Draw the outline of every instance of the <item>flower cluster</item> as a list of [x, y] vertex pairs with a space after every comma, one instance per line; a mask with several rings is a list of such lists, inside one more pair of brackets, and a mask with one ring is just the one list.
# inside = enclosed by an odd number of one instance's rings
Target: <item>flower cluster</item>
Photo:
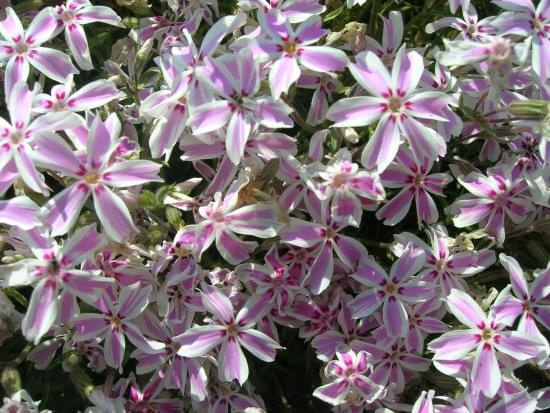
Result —
[[[550, 369], [550, 245], [547, 240], [550, 217], [550, 0], [428, 1], [437, 11], [388, 10], [396, 1], [240, 0], [229, 7], [215, 0], [184, 2], [117, 1], [113, 8], [83, 0], [70, 0], [29, 12], [19, 1], [4, 9], [0, 27], [0, 51], [5, 107], [0, 120], [0, 233], [0, 344], [5, 355], [18, 348], [1, 375], [7, 396], [0, 411], [40, 411], [31, 395], [51, 404], [45, 389], [35, 390], [28, 375], [21, 380], [22, 371], [61, 369], [89, 403], [73, 407], [88, 412], [227, 412], [298, 411], [300, 399], [336, 412], [392, 411], [427, 412], [532, 412], [550, 407], [550, 388], [540, 384]], [[294, 384], [302, 393], [296, 399], [286, 397]], [[349, 21], [357, 11], [370, 25]], [[120, 19], [124, 12], [146, 17]], [[292, 383], [305, 374], [306, 383]]]

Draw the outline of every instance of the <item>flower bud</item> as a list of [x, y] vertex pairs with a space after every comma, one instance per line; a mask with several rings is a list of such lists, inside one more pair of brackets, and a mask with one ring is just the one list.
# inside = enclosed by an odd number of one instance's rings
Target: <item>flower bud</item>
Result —
[[21, 389], [21, 378], [16, 368], [11, 367], [7, 367], [2, 371], [1, 378], [1, 382], [6, 394], [11, 395], [15, 393]]
[[538, 117], [543, 118], [548, 115], [549, 111], [550, 104], [546, 101], [540, 100], [529, 100], [523, 101], [517, 100], [509, 104], [507, 108], [509, 113], [516, 116], [521, 116]]

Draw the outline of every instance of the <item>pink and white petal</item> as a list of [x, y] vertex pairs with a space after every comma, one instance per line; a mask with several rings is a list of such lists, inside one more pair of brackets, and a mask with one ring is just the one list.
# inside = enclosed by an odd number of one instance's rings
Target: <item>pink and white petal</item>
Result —
[[116, 163], [104, 170], [102, 177], [102, 181], [107, 185], [114, 187], [126, 187], [140, 185], [151, 182], [160, 182], [163, 180], [158, 175], [161, 165], [148, 160], [130, 160]]
[[191, 111], [188, 120], [188, 124], [193, 130], [194, 134], [202, 134], [214, 131], [220, 129], [230, 121], [233, 112], [228, 101], [214, 101], [203, 104]]
[[345, 53], [341, 50], [335, 48], [323, 46], [307, 46], [299, 49], [299, 59], [301, 64], [308, 69], [322, 73], [327, 72], [342, 71], [348, 66], [348, 59]]
[[498, 245], [502, 245], [505, 239], [505, 225], [504, 227], [505, 216], [504, 211], [502, 207], [496, 207], [490, 215], [485, 229], [487, 233], [497, 239]]
[[495, 351], [491, 345], [487, 343], [479, 346], [474, 363], [471, 375], [473, 381], [476, 388], [482, 392], [486, 396], [490, 398], [494, 397], [501, 385], [502, 377]]
[[120, 369], [121, 368], [125, 350], [125, 338], [120, 328], [112, 328], [108, 329], [105, 335], [104, 350], [105, 363], [110, 366], [116, 369]]
[[508, 256], [503, 253], [498, 255], [500, 262], [509, 274], [512, 286], [517, 297], [524, 299], [529, 298], [529, 288], [526, 281], [524, 273], [521, 267], [515, 258]]
[[243, 241], [238, 237], [227, 229], [223, 228], [216, 233], [216, 248], [225, 260], [234, 265], [238, 264], [246, 260], [258, 245], [255, 241]]
[[11, 93], [8, 97], [7, 102], [8, 109], [10, 116], [12, 125], [15, 125], [16, 128], [25, 129], [29, 123], [31, 116], [32, 103], [34, 94], [27, 86], [26, 82], [22, 81], [15, 84], [11, 89]]
[[6, 16], [4, 20], [0, 21], [0, 35], [5, 39], [12, 39], [12, 37], [19, 37], [23, 38], [24, 34], [24, 30], [20, 20], [13, 8], [9, 7], [5, 7], [5, 12]]
[[334, 267], [334, 261], [332, 247], [330, 242], [325, 242], [321, 248], [316, 258], [311, 267], [307, 276], [306, 283], [313, 295], [317, 295], [324, 291], [329, 285], [332, 278]]
[[[176, 107], [176, 108], [170, 111], [168, 118], [161, 117], [156, 123], [149, 140], [149, 144], [151, 151], [152, 158], [159, 158], [165, 154], [170, 153], [176, 143], [183, 133], [185, 127], [185, 123], [182, 118], [183, 113]], [[204, 147], [214, 149], [216, 145], [208, 145], [204, 144]], [[185, 148], [186, 155], [189, 156], [191, 151], [189, 149]], [[204, 151], [200, 151], [200, 154], [204, 157]], [[223, 145], [221, 141], [219, 145]], [[192, 160], [188, 158], [187, 160]]]
[[199, 357], [204, 355], [217, 346], [226, 338], [226, 327], [218, 325], [206, 325], [204, 326], [192, 327], [183, 334], [173, 338], [173, 341], [181, 345], [177, 353], [180, 356], [190, 358]]
[[411, 203], [413, 199], [415, 190], [410, 186], [403, 189], [394, 197], [385, 204], [381, 209], [377, 211], [376, 216], [379, 220], [384, 220], [384, 224], [393, 226], [402, 221], [410, 210]]
[[249, 371], [247, 362], [244, 354], [238, 342], [235, 337], [228, 337], [228, 339], [223, 342], [220, 351], [218, 359], [219, 367], [219, 375], [220, 379], [230, 382], [236, 379], [242, 386], [248, 378]]
[[438, 221], [439, 216], [438, 212], [437, 207], [433, 199], [423, 188], [418, 190], [415, 198], [417, 213], [419, 221], [422, 221], [428, 224], [432, 224]]
[[13, 152], [13, 158], [21, 178], [29, 188], [36, 192], [44, 194], [48, 194], [48, 189], [41, 174], [39, 173], [30, 157], [33, 151], [30, 146], [25, 144], [17, 147]]
[[362, 216], [362, 209], [360, 200], [351, 192], [346, 190], [337, 190], [331, 202], [331, 217], [335, 223], [337, 223], [342, 226], [350, 226], [359, 227]]
[[384, 269], [371, 257], [365, 256], [361, 261], [359, 265], [355, 274], [351, 276], [361, 283], [372, 287], [377, 288], [386, 283], [388, 277]]
[[532, 43], [532, 64], [533, 70], [539, 77], [543, 84], [547, 82], [550, 76], [550, 71], [548, 63], [550, 59], [550, 41], [547, 36], [535, 34], [534, 33]]
[[35, 67], [39, 72], [52, 79], [61, 83], [64, 83], [67, 77], [73, 74], [79, 73], [77, 69], [72, 64], [69, 57], [65, 54], [59, 51], [50, 48], [38, 47], [33, 49], [31, 53], [29, 53], [27, 57], [31, 65]]
[[76, 341], [85, 341], [102, 337], [111, 327], [109, 322], [103, 314], [80, 314], [72, 321], [74, 328], [73, 339]]
[[73, 177], [79, 177], [79, 172], [82, 170], [81, 163], [67, 142], [55, 133], [45, 131], [34, 135], [34, 141], [38, 146], [33, 156], [36, 163], [43, 167], [51, 169]]
[[64, 243], [61, 253], [63, 262], [68, 266], [77, 265], [83, 261], [104, 245], [105, 241], [101, 234], [97, 232], [95, 223], [80, 228], [74, 232], [72, 236]]
[[384, 325], [389, 336], [392, 337], [403, 337], [406, 335], [408, 327], [408, 316], [405, 308], [401, 301], [393, 296], [389, 296], [385, 302], [383, 308], [383, 317]]
[[5, 96], [10, 97], [13, 87], [19, 82], [26, 82], [28, 78], [30, 70], [29, 65], [27, 58], [20, 56], [12, 56], [9, 60], [7, 64], [5, 69], [4, 82]]
[[469, 226], [479, 222], [488, 216], [494, 209], [494, 205], [492, 202], [478, 199], [464, 199], [464, 200], [456, 200], [452, 207], [458, 210], [458, 215], [453, 218], [453, 222], [456, 227], [461, 228]]
[[224, 37], [233, 32], [246, 23], [246, 16], [243, 12], [233, 16], [226, 16], [221, 18], [214, 23], [207, 32], [202, 40], [201, 46], [199, 51], [202, 56], [208, 56], [212, 54], [221, 43]]
[[416, 88], [424, 71], [424, 65], [422, 56], [417, 51], [407, 51], [406, 47], [402, 46], [397, 53], [392, 68], [392, 79], [394, 83], [395, 90], [397, 94], [407, 96]]
[[288, 227], [284, 228], [279, 235], [280, 235], [281, 242], [304, 248], [311, 247], [318, 244], [323, 240], [324, 228], [318, 224], [294, 218], [291, 218]]
[[469, 353], [476, 348], [479, 342], [475, 333], [469, 330], [454, 330], [446, 333], [429, 343], [428, 348], [431, 351], [435, 353], [434, 359], [449, 360], [456, 360], [464, 358]]
[[393, 265], [388, 276], [395, 282], [399, 282], [408, 278], [417, 273], [424, 265], [426, 261], [426, 254], [422, 248], [417, 248], [412, 244], [408, 244], [401, 255]]
[[225, 222], [229, 230], [239, 234], [256, 236], [262, 238], [268, 238], [276, 236], [280, 225], [275, 204], [264, 203], [262, 204], [248, 205], [240, 208], [226, 215]]
[[56, 319], [58, 311], [57, 297], [58, 293], [58, 287], [56, 282], [48, 278], [44, 278], [35, 286], [25, 315], [21, 322], [21, 329], [23, 334], [27, 340], [32, 342], [36, 345], [52, 326]]
[[67, 101], [67, 105], [71, 110], [78, 111], [83, 111], [99, 107], [115, 99], [120, 96], [120, 93], [115, 85], [112, 81], [100, 79], [89, 83], [71, 95]]
[[202, 294], [201, 294], [203, 306], [219, 320], [226, 324], [231, 324], [234, 319], [234, 311], [233, 306], [229, 298], [218, 289], [207, 284], [202, 284]]
[[50, 7], [46, 7], [39, 12], [33, 19], [30, 24], [25, 33], [25, 42], [30, 46], [35, 47], [44, 43], [54, 37], [57, 26], [57, 20]]
[[0, 223], [6, 224], [12, 226], [16, 226], [24, 230], [28, 230], [40, 225], [42, 224], [39, 218], [39, 208], [28, 196], [19, 196], [5, 201], [0, 201]]
[[294, 123], [292, 119], [289, 115], [292, 111], [291, 108], [282, 102], [278, 102], [269, 97], [267, 98], [257, 99], [258, 106], [255, 111], [256, 116], [255, 119], [262, 125], [272, 129], [293, 127]]
[[80, 24], [72, 23], [66, 24], [65, 35], [65, 39], [68, 46], [74, 59], [80, 68], [87, 70], [93, 69], [93, 65], [85, 32], [83, 28]]
[[137, 228], [134, 225], [131, 216], [127, 207], [123, 200], [117, 195], [112, 192], [109, 188], [103, 185], [97, 185], [92, 191], [96, 213], [103, 227], [103, 231], [113, 240], [117, 242], [124, 242], [129, 240], [134, 232], [137, 232]]
[[278, 100], [283, 93], [288, 93], [290, 86], [296, 82], [300, 76], [301, 72], [295, 57], [286, 55], [285, 54], [272, 64], [268, 78], [273, 98]]
[[334, 103], [328, 110], [326, 114], [326, 118], [335, 122], [334, 127], [343, 127], [366, 126], [378, 120], [385, 112], [385, 107], [382, 99], [375, 97], [358, 96], [354, 97], [341, 99]]
[[384, 64], [377, 55], [372, 52], [368, 51], [359, 53], [356, 57], [356, 63], [350, 64], [349, 69], [353, 76], [364, 89], [373, 95], [381, 97], [387, 95], [392, 88], [392, 80], [390, 75]]
[[514, 359], [522, 361], [537, 357], [544, 348], [536, 338], [525, 333], [513, 331], [505, 331], [507, 332], [502, 332], [495, 335], [493, 344], [495, 348], [501, 352], [512, 356]]
[[163, 342], [146, 338], [137, 326], [131, 323], [124, 323], [122, 328], [126, 336], [131, 343], [138, 349], [148, 354], [153, 354], [157, 353], [165, 348], [166, 344]]
[[275, 359], [277, 350], [282, 347], [274, 340], [265, 334], [257, 330], [251, 329], [238, 332], [238, 340], [241, 345], [259, 359], [266, 362], [271, 362]]
[[524, 197], [516, 197], [509, 199], [505, 206], [505, 211], [506, 215], [510, 218], [513, 223], [517, 224], [521, 223], [527, 219], [528, 215], [533, 209], [533, 203], [531, 199]]
[[342, 261], [345, 265], [351, 269], [355, 269], [359, 261], [364, 257], [368, 255], [367, 251], [363, 244], [354, 238], [343, 235], [336, 235], [333, 239], [333, 248], [337, 255]]
[[368, 402], [366, 403], [371, 403], [375, 400], [379, 398], [385, 388], [364, 375], [356, 375], [353, 381], [353, 385], [359, 392], [363, 398]]
[[482, 198], [486, 198], [490, 197], [494, 192], [498, 191], [498, 188], [495, 188], [492, 181], [485, 176], [477, 172], [472, 172], [465, 176], [461, 176], [457, 177], [458, 182], [463, 186], [471, 193], [477, 197]]
[[379, 294], [377, 292], [369, 291], [365, 291], [356, 297], [348, 303], [348, 305], [352, 313], [352, 317], [356, 319], [359, 318], [364, 318], [370, 315], [379, 308], [383, 301]]
[[86, 24], [94, 22], [100, 22], [111, 25], [116, 26], [121, 26], [121, 19], [111, 8], [103, 6], [98, 6], [88, 5], [78, 10], [75, 17], [79, 24]]
[[243, 111], [234, 112], [229, 122], [226, 134], [226, 149], [228, 157], [235, 165], [239, 164], [244, 154], [245, 147], [252, 128], [251, 120], [246, 117]]
[[77, 182], [65, 189], [49, 200], [43, 207], [43, 212], [42, 212], [44, 223], [48, 225], [52, 230], [52, 236], [57, 236], [65, 234], [74, 224], [78, 218], [81, 210], [89, 195], [90, 191], [88, 185]]
[[477, 303], [476, 303], [471, 296], [464, 292], [456, 289], [453, 289], [447, 298], [447, 304], [451, 313], [463, 324], [473, 329], [482, 329], [489, 325], [485, 314]]
[[[296, 40], [299, 40], [299, 44], [310, 44], [314, 43], [322, 37], [327, 31], [322, 28], [322, 22], [321, 18], [317, 15], [312, 15], [301, 23], [296, 30], [295, 35]], [[287, 9], [284, 14], [288, 17]]]
[[507, 285], [500, 293], [491, 307], [491, 312], [492, 316], [497, 323], [508, 326], [512, 326], [518, 317], [524, 312], [523, 303], [511, 294], [511, 286]]
[[443, 92], [424, 92], [418, 93], [407, 99], [407, 114], [416, 118], [429, 119], [429, 120], [446, 122], [450, 119], [441, 115], [444, 114], [443, 109], [447, 106], [450, 99], [448, 95]]
[[94, 119], [91, 127], [87, 144], [87, 163], [89, 168], [96, 169], [105, 164], [109, 155], [114, 147], [113, 136], [108, 129], [106, 125], [99, 116]]
[[410, 145], [412, 151], [417, 161], [422, 162], [426, 157], [432, 160], [445, 155], [447, 149], [446, 144], [442, 136], [432, 129], [425, 126], [418, 121], [410, 117], [404, 117], [401, 121], [401, 127]]
[[350, 385], [349, 381], [343, 379], [339, 379], [333, 382], [319, 387], [314, 390], [313, 395], [321, 400], [334, 406], [336, 406], [343, 403], [348, 393]]
[[399, 134], [399, 130], [395, 116], [386, 113], [380, 120], [374, 133], [370, 138], [361, 155], [361, 162], [366, 169], [374, 169], [380, 172], [384, 171], [394, 159], [397, 153], [401, 140]]

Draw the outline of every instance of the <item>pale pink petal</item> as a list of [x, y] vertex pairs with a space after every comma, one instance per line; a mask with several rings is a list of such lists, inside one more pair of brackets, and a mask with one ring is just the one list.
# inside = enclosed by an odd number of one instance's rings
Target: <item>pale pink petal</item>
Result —
[[9, 60], [6, 66], [4, 80], [5, 96], [9, 97], [14, 86], [19, 82], [26, 82], [28, 78], [30, 70], [29, 65], [27, 58], [20, 56], [12, 56]]
[[9, 7], [5, 7], [5, 12], [6, 16], [4, 20], [0, 21], [0, 34], [3, 38], [7, 39], [11, 39], [13, 37], [24, 37], [24, 30], [20, 20], [13, 8]]
[[87, 144], [87, 156], [88, 168], [97, 169], [105, 163], [113, 148], [114, 143], [111, 134], [104, 123], [99, 116], [94, 119], [91, 127]]
[[477, 335], [471, 331], [455, 330], [446, 333], [429, 343], [428, 348], [435, 353], [435, 358], [443, 360], [455, 360], [463, 358], [475, 348], [478, 344]]
[[58, 287], [56, 282], [48, 278], [44, 278], [36, 285], [32, 293], [28, 308], [24, 318], [21, 322], [21, 329], [26, 339], [32, 342], [36, 345], [40, 340], [48, 331], [55, 321], [58, 311], [57, 297], [58, 291]]
[[447, 150], [445, 141], [441, 135], [432, 129], [425, 126], [418, 121], [410, 117], [406, 117], [401, 120], [401, 125], [417, 161], [421, 162], [426, 156], [430, 159], [435, 159], [439, 156], [444, 156]]
[[120, 328], [112, 328], [107, 330], [105, 337], [104, 348], [104, 355], [106, 364], [117, 369], [121, 368], [122, 362], [124, 356], [125, 348], [125, 339], [123, 334]]
[[[297, 42], [301, 44], [310, 44], [314, 43], [322, 37], [326, 32], [322, 27], [322, 22], [321, 18], [317, 15], [311, 15], [307, 20], [303, 21], [298, 27], [295, 33], [295, 37]], [[288, 8], [290, 7], [290, 3], [287, 8], [285, 4], [285, 14], [288, 18]]]
[[529, 289], [522, 269], [516, 259], [503, 253], [499, 254], [499, 259], [501, 263], [509, 274], [513, 289], [515, 293], [518, 298], [527, 299], [529, 296]]
[[225, 327], [218, 325], [205, 325], [191, 328], [181, 335], [174, 337], [173, 341], [181, 345], [177, 353], [179, 356], [186, 357], [198, 357], [207, 353], [222, 342], [225, 337]]
[[511, 331], [495, 334], [493, 346], [501, 352], [507, 354], [520, 361], [528, 360], [539, 355], [543, 348], [539, 341], [534, 337], [520, 332]]
[[444, 108], [448, 106], [449, 96], [441, 92], [422, 92], [414, 95], [407, 99], [407, 113], [413, 117], [445, 122], [449, 120], [447, 117], [442, 116]]
[[100, 338], [105, 334], [110, 327], [110, 324], [103, 314], [79, 314], [72, 322], [74, 326], [74, 332], [73, 339], [76, 341], [86, 341], [95, 338]]
[[319, 387], [314, 390], [313, 395], [318, 398], [329, 404], [336, 406], [343, 403], [347, 395], [350, 386], [350, 382], [343, 379], [338, 380], [333, 382]]
[[36, 163], [43, 167], [51, 169], [73, 177], [78, 177], [82, 169], [80, 161], [74, 153], [69, 144], [56, 133], [45, 132], [35, 134], [34, 140], [38, 146], [34, 156]]
[[336, 253], [345, 265], [352, 269], [356, 268], [358, 262], [364, 257], [368, 255], [367, 251], [361, 242], [354, 238], [343, 235], [337, 235], [333, 237], [333, 248]]
[[386, 169], [396, 156], [400, 143], [399, 130], [395, 116], [386, 113], [380, 120], [374, 133], [370, 138], [361, 155], [361, 163], [368, 169], [376, 169], [379, 173]]
[[404, 337], [407, 331], [408, 325], [408, 316], [406, 310], [400, 300], [393, 296], [389, 296], [384, 304], [383, 311], [383, 315], [384, 325], [389, 336], [392, 337]]
[[20, 196], [4, 201], [0, 201], [0, 222], [12, 226], [16, 226], [24, 230], [28, 230], [40, 225], [42, 224], [38, 216], [39, 212], [39, 208], [31, 199], [26, 196]]
[[221, 128], [228, 123], [232, 115], [232, 110], [228, 101], [214, 101], [206, 103], [191, 111], [188, 120], [188, 124], [193, 130], [194, 134], [202, 134], [216, 130]]
[[233, 306], [229, 298], [218, 289], [203, 283], [202, 290], [203, 290], [202, 297], [202, 302], [205, 308], [210, 312], [219, 320], [227, 324], [233, 323]]
[[79, 67], [85, 70], [89, 70], [93, 69], [93, 66], [89, 49], [88, 43], [84, 29], [80, 24], [72, 23], [66, 25], [65, 36], [65, 40], [70, 49], [72, 55]]
[[22, 179], [33, 191], [45, 194], [48, 194], [48, 189], [41, 174], [39, 173], [30, 157], [32, 152], [31, 148], [25, 144], [23, 145], [19, 145], [13, 152], [13, 158]]
[[237, 340], [233, 337], [228, 337], [222, 344], [218, 358], [220, 378], [226, 381], [233, 381], [235, 378], [241, 385], [245, 383], [248, 378], [249, 371], [247, 362], [244, 354]]
[[78, 71], [72, 64], [68, 56], [61, 52], [50, 48], [39, 47], [32, 49], [32, 52], [28, 54], [28, 59], [31, 65], [46, 76], [60, 83], [64, 83], [67, 77], [70, 75], [78, 73]]
[[490, 344], [485, 344], [479, 346], [474, 363], [471, 376], [475, 384], [476, 388], [480, 390], [485, 395], [490, 398], [494, 397], [501, 385], [502, 379], [501, 373], [494, 349]]
[[266, 203], [261, 204], [249, 205], [240, 208], [226, 215], [225, 221], [228, 229], [236, 233], [246, 235], [250, 235], [262, 238], [268, 238], [276, 236], [280, 225], [277, 214], [277, 210], [275, 204]]
[[312, 294], [318, 295], [328, 287], [332, 278], [334, 266], [333, 251], [329, 242], [325, 242], [321, 248], [315, 260], [310, 269], [306, 282]]
[[225, 229], [221, 229], [216, 235], [216, 247], [221, 256], [230, 263], [235, 265], [244, 261], [249, 258], [250, 255], [258, 245], [255, 241], [243, 241], [233, 233]]
[[379, 308], [383, 301], [377, 292], [366, 291], [362, 293], [349, 302], [348, 305], [352, 313], [353, 318], [364, 318], [370, 315]]
[[341, 127], [366, 126], [378, 120], [385, 112], [385, 107], [382, 99], [375, 97], [370, 97], [358, 96], [354, 97], [341, 99], [335, 102], [327, 111], [326, 118], [335, 122], [334, 127]]
[[50, 7], [48, 7], [43, 9], [34, 17], [25, 33], [25, 42], [29, 45], [35, 47], [49, 40], [54, 36], [57, 25], [57, 20]]
[[119, 97], [119, 91], [112, 81], [101, 79], [103, 80], [98, 80], [88, 83], [69, 97], [67, 101], [67, 105], [71, 110], [78, 111], [83, 111], [99, 107]]
[[243, 156], [247, 140], [249, 138], [252, 127], [251, 122], [245, 115], [243, 111], [238, 111], [233, 113], [227, 128], [226, 139], [226, 148], [228, 157], [235, 165], [239, 164]]
[[80, 24], [86, 24], [94, 22], [100, 22], [111, 25], [116, 26], [121, 26], [121, 19], [111, 8], [103, 6], [96, 6], [88, 5], [78, 10], [75, 17], [77, 22]]
[[143, 287], [138, 281], [136, 283], [121, 289], [118, 302], [118, 315], [121, 319], [128, 320], [135, 318], [143, 312], [149, 303], [149, 298], [152, 291], [152, 286], [150, 285]]
[[451, 313], [463, 324], [473, 329], [482, 329], [486, 326], [488, 326], [486, 316], [478, 304], [473, 299], [473, 298], [466, 293], [462, 291], [454, 289], [447, 298], [447, 304]]
[[438, 212], [437, 207], [432, 197], [423, 189], [418, 189], [415, 200], [416, 202], [416, 207], [419, 220], [424, 222], [428, 224], [432, 224], [438, 221], [439, 216]]
[[288, 227], [282, 230], [280, 234], [281, 242], [305, 248], [313, 246], [319, 243], [323, 238], [323, 232], [324, 230], [320, 225], [313, 223], [301, 220], [292, 217]]
[[77, 182], [65, 189], [47, 202], [43, 208], [43, 213], [44, 221], [52, 230], [52, 235], [56, 236], [64, 234], [72, 227], [78, 218], [82, 208], [89, 195], [90, 191], [88, 186]]
[[298, 80], [301, 72], [296, 59], [292, 56], [283, 55], [283, 56], [274, 62], [271, 67], [269, 75], [269, 82], [273, 98], [279, 99], [282, 93], [288, 93], [289, 87]]
[[346, 67], [348, 63], [348, 59], [345, 53], [341, 50], [335, 48], [323, 46], [308, 46], [300, 48], [299, 59], [301, 64], [308, 69], [319, 72], [343, 71]]
[[351, 73], [361, 86], [371, 94], [379, 97], [386, 96], [392, 89], [392, 79], [385, 66], [377, 55], [369, 51], [359, 53], [356, 57], [356, 63], [350, 64], [349, 69]]
[[106, 234], [115, 241], [122, 242], [129, 240], [132, 234], [138, 231], [134, 225], [130, 214], [126, 205], [121, 198], [112, 192], [108, 187], [101, 185], [96, 185], [92, 192], [94, 201], [95, 211], [101, 223]]
[[376, 213], [376, 217], [380, 220], [384, 220], [384, 225], [395, 225], [403, 220], [409, 211], [411, 203], [414, 197], [415, 188], [408, 186], [403, 189], [394, 197], [390, 200]]
[[101, 234], [97, 232], [95, 223], [78, 229], [72, 235], [64, 244], [61, 252], [63, 261], [68, 266], [77, 265], [104, 245], [105, 241]]
[[259, 359], [266, 362], [272, 362], [275, 358], [277, 349], [281, 348], [276, 341], [269, 337], [265, 334], [257, 330], [249, 329], [238, 333], [238, 340], [241, 345]]
[[359, 265], [355, 274], [352, 274], [352, 277], [358, 281], [366, 285], [373, 287], [378, 287], [386, 283], [388, 278], [386, 273], [382, 267], [371, 257], [363, 257]]
[[158, 175], [161, 165], [147, 160], [130, 160], [116, 163], [104, 170], [102, 177], [102, 181], [107, 185], [115, 187], [124, 187], [140, 185], [150, 182], [161, 182], [162, 180]]
[[392, 67], [392, 79], [394, 83], [395, 90], [398, 95], [409, 95], [417, 86], [424, 71], [424, 65], [422, 56], [417, 51], [411, 51], [407, 52], [406, 47], [402, 46], [396, 54]]

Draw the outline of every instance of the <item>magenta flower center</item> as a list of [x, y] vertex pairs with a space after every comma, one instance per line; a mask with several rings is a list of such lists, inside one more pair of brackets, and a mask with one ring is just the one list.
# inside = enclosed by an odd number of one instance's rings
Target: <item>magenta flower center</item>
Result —
[[23, 55], [27, 53], [29, 49], [28, 45], [22, 41], [15, 45], [15, 53], [19, 55]]
[[86, 184], [87, 183], [93, 185], [93, 184], [97, 184], [99, 181], [99, 176], [94, 172], [89, 172], [85, 177]]
[[395, 96], [388, 98], [388, 106], [390, 110], [394, 113], [400, 113], [403, 106], [402, 98]]

